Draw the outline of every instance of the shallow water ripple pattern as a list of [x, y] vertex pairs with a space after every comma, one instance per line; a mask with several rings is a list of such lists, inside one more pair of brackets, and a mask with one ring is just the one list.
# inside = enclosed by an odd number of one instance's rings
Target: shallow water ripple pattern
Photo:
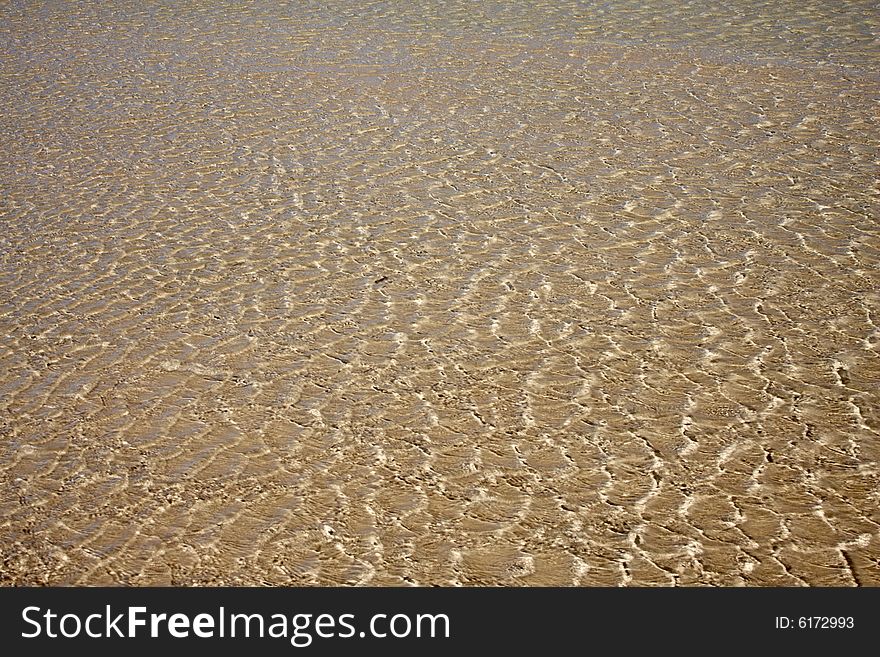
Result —
[[713, 10], [711, 3], [468, 2], [402, 3], [2, 3], [0, 11], [0, 572], [3, 584], [880, 585], [880, 321], [877, 10], [873, 2], [750, 2]]

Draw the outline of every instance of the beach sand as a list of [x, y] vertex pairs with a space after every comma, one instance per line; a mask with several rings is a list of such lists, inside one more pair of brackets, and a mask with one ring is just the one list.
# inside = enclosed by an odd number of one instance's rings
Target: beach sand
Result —
[[3, 3], [0, 18], [0, 581], [8, 585], [828, 585], [880, 585], [880, 229], [878, 225], [878, 16], [873, 2], [741, 2], [723, 10], [699, 3], [460, 2], [443, 3], [248, 3]]

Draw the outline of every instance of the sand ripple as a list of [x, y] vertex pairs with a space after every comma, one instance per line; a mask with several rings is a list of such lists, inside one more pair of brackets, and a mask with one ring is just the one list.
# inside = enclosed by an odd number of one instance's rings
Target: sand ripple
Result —
[[602, 3], [608, 13], [587, 12], [584, 3], [429, 3], [422, 14], [404, 4], [300, 3], [296, 12], [272, 2], [225, 9], [214, 3], [5, 4], [0, 11], [0, 218], [0, 580], [7, 584], [327, 584], [880, 585], [880, 506], [878, 148], [876, 21], [866, 2], [790, 4], [752, 1], [706, 15], [700, 3]]

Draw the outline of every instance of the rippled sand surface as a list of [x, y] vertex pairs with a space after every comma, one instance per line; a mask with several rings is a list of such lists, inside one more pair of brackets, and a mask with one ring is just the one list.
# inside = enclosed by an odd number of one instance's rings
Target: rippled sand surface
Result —
[[880, 581], [880, 241], [878, 237], [878, 10], [875, 2], [563, 2], [456, 2], [427, 3], [72, 3], [3, 2], [0, 10], [0, 581], [8, 584], [879, 585]]

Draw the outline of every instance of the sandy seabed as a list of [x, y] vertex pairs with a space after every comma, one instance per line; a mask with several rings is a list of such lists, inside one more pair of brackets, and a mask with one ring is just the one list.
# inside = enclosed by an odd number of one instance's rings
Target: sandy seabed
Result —
[[707, 15], [692, 3], [618, 2], [604, 15], [582, 2], [480, 3], [443, 3], [294, 3], [168, 3], [2, 3], [0, 19], [0, 582], [8, 585], [191, 584], [544, 585], [880, 585], [880, 230], [877, 14], [872, 2], [742, 2]]

